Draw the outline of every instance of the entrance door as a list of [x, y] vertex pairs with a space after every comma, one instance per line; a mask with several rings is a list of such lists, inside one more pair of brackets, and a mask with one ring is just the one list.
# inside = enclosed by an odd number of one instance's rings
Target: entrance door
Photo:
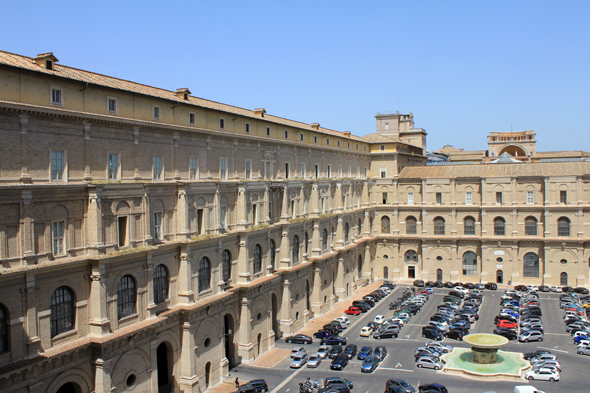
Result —
[[503, 271], [501, 270], [497, 270], [496, 275], [496, 281], [498, 284], [502, 284], [503, 282]]
[[563, 286], [567, 286], [568, 284], [568, 276], [566, 272], [562, 272], [560, 276], [560, 285]]
[[415, 267], [413, 266], [408, 266], [408, 278], [414, 279], [415, 277]]
[[388, 267], [384, 267], [383, 272], [383, 278], [387, 280], [389, 278], [388, 275]]
[[443, 281], [443, 273], [442, 269], [437, 269], [437, 281]]
[[157, 349], [157, 368], [158, 390], [159, 393], [170, 393], [172, 390], [172, 386], [169, 367], [168, 349], [165, 343], [161, 343]]

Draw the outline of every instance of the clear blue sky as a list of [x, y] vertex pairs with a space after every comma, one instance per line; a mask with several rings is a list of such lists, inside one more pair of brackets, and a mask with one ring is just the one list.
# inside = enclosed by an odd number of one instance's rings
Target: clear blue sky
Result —
[[64, 64], [171, 90], [188, 86], [196, 96], [250, 109], [264, 107], [270, 114], [362, 135], [375, 131], [375, 111], [413, 111], [417, 126], [428, 130], [428, 149], [438, 149], [447, 142], [467, 149], [485, 149], [489, 131], [536, 130], [539, 150], [589, 150], [590, 38], [590, 1], [176, 1], [79, 1], [35, 2], [22, 0], [3, 3], [3, 17], [0, 25], [1, 49], [31, 56], [51, 50]]

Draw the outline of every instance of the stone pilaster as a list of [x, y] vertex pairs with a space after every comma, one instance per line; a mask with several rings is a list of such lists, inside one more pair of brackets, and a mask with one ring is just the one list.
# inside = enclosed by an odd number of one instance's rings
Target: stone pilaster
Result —
[[90, 161], [92, 153], [90, 144], [91, 132], [91, 124], [87, 123], [84, 123], [84, 128], [85, 136], [84, 134], [85, 146], [85, 170], [84, 181], [91, 181], [93, 177], [92, 178], [91, 170]]
[[107, 291], [105, 285], [106, 278], [105, 273], [105, 266], [98, 261], [92, 261], [92, 269], [89, 277], [90, 281], [89, 311], [90, 315], [89, 330], [89, 335], [97, 337], [103, 337], [110, 334], [110, 322], [107, 311]]
[[28, 150], [29, 146], [28, 137], [28, 123], [29, 117], [25, 115], [20, 115], [21, 144], [21, 170], [20, 181], [23, 183], [30, 183], [32, 180], [31, 176], [28, 173]]
[[187, 244], [180, 244], [179, 267], [179, 271], [177, 283], [178, 285], [178, 300], [180, 304], [194, 304], [194, 292], [192, 286], [192, 272], [191, 263], [189, 257], [189, 250]]

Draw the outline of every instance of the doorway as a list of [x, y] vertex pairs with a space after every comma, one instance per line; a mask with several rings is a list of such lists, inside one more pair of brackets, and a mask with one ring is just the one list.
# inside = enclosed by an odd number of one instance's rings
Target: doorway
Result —
[[281, 337], [279, 328], [278, 311], [278, 300], [277, 295], [273, 293], [272, 296], [272, 326], [276, 340]]
[[501, 270], [497, 270], [496, 275], [496, 283], [501, 284], [503, 284], [503, 271]]
[[563, 286], [567, 286], [568, 284], [568, 274], [566, 272], [562, 272], [560, 276], [560, 285]]
[[408, 278], [414, 279], [415, 277], [415, 266], [408, 266]]
[[262, 335], [260, 332], [257, 337], [257, 352], [256, 357], [258, 357], [261, 353], [261, 345]]
[[225, 356], [228, 361], [229, 369], [232, 369], [235, 365], [235, 348], [234, 344], [233, 335], [235, 332], [232, 314], [226, 314], [224, 317], [224, 326]]
[[161, 343], [157, 348], [157, 367], [158, 393], [172, 393], [172, 380], [170, 372], [171, 370], [169, 358], [169, 352], [166, 343]]
[[123, 247], [128, 245], [128, 238], [127, 234], [128, 222], [127, 216], [122, 216], [118, 217], [118, 238], [119, 236], [118, 243], [119, 247]]
[[384, 267], [383, 272], [383, 277], [386, 281], [389, 277], [388, 276], [388, 267]]
[[439, 281], [443, 281], [443, 273], [442, 269], [437, 269], [436, 276], [436, 280]]
[[76, 384], [72, 382], [68, 382], [60, 387], [57, 392], [58, 393], [79, 393], [81, 392], [81, 388]]

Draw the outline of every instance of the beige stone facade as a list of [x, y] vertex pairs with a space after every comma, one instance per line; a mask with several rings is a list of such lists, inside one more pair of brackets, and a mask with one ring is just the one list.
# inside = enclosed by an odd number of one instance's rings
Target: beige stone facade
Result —
[[[0, 51], [0, 371], [0, 392], [200, 392], [219, 382], [233, 365], [252, 362], [280, 337], [303, 328], [313, 318], [349, 298], [364, 279], [424, 278], [467, 281], [495, 281], [500, 270], [503, 282], [560, 284], [564, 272], [569, 285], [588, 285], [589, 227], [586, 211], [590, 207], [589, 162], [466, 165], [426, 167], [422, 144], [393, 136], [361, 137], [270, 115], [262, 108], [251, 111], [193, 97], [188, 89], [168, 91], [62, 66], [51, 53], [32, 58]], [[407, 133], [425, 136], [423, 130], [413, 128], [413, 116]], [[538, 256], [531, 265], [530, 252]], [[531, 218], [536, 220], [532, 235]]]

